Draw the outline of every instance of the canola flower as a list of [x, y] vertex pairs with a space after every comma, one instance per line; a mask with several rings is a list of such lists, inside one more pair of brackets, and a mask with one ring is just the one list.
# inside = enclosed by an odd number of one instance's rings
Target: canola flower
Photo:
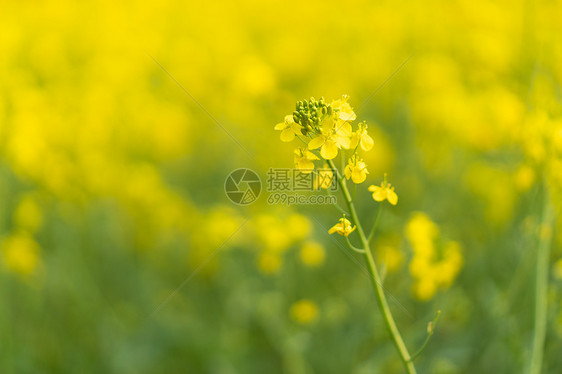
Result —
[[386, 181], [386, 174], [384, 179], [380, 186], [373, 185], [369, 186], [368, 190], [373, 193], [372, 196], [375, 201], [382, 202], [385, 200], [388, 200], [389, 204], [396, 205], [398, 201], [398, 197], [391, 184]]
[[275, 126], [275, 130], [280, 130], [281, 132], [280, 137], [281, 141], [286, 142], [290, 142], [294, 139], [296, 135], [301, 135], [301, 126], [294, 121], [292, 115], [286, 115], [284, 122], [280, 123]]
[[319, 160], [319, 159], [316, 155], [302, 147], [295, 149], [294, 156], [295, 167], [303, 173], [311, 173], [314, 169], [314, 161]]
[[[296, 168], [306, 173], [311, 173], [315, 167], [315, 161], [322, 161], [331, 171], [318, 170], [315, 186], [319, 189], [327, 189], [331, 184], [332, 178], [336, 178], [348, 208], [350, 219], [344, 214], [328, 231], [329, 235], [336, 233], [345, 237], [350, 248], [362, 254], [368, 267], [378, 303], [389, 333], [407, 372], [411, 374], [416, 372], [413, 360], [423, 349], [428, 340], [414, 356], [409, 353], [391, 313], [381, 282], [381, 277], [376, 266], [370, 243], [379, 221], [382, 204], [386, 199], [392, 206], [397, 204], [398, 196], [387, 179], [386, 173], [380, 186], [371, 185], [368, 189], [372, 194], [373, 200], [379, 204], [379, 211], [372, 229], [367, 236], [358, 217], [353, 199], [347, 187], [346, 181], [350, 180], [356, 185], [365, 182], [369, 173], [364, 159], [360, 157], [359, 151], [368, 152], [374, 147], [374, 141], [367, 132], [368, 125], [363, 121], [354, 126], [353, 122], [357, 117], [349, 101], [349, 97], [345, 95], [329, 103], [323, 98], [298, 101], [292, 117], [286, 116], [284, 122], [275, 126], [275, 130], [281, 130], [281, 141], [292, 141], [298, 138], [307, 147], [298, 147], [294, 152]], [[310, 302], [305, 301], [294, 304], [291, 308], [291, 314], [294, 320], [304, 323], [315, 318], [315, 309]], [[302, 261], [312, 266], [323, 260], [323, 253], [316, 249], [302, 247], [301, 255]], [[348, 237], [355, 232], [359, 238], [362, 247], [358, 248], [351, 243]], [[346, 164], [343, 171], [335, 167], [334, 158], [341, 156], [342, 165]], [[394, 254], [394, 267], [399, 261], [400, 255]], [[444, 275], [452, 273], [451, 269], [443, 268]], [[428, 338], [434, 333], [432, 328]]]
[[348, 164], [344, 171], [347, 181], [351, 178], [354, 183], [359, 184], [365, 181], [368, 173], [365, 162], [361, 159], [357, 159], [357, 155], [354, 155], [348, 160]]
[[338, 223], [328, 230], [329, 234], [337, 233], [341, 235], [346, 237], [356, 229], [356, 226], [352, 226], [351, 222], [349, 220], [344, 217], [345, 218], [340, 218]]

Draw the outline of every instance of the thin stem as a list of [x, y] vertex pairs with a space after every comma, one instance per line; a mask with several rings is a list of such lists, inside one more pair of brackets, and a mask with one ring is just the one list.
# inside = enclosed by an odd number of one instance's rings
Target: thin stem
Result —
[[[351, 217], [357, 227], [357, 231], [364, 249], [364, 255], [375, 291], [380, 309], [383, 315], [386, 326], [408, 374], [415, 374], [416, 370], [406, 346], [401, 336], [389, 307], [380, 278], [369, 244], [359, 220], [353, 203], [345, 182], [338, 178], [342, 191], [350, 212]], [[330, 167], [335, 171], [337, 171], [332, 160], [328, 160]]]
[[552, 237], [552, 231], [554, 220], [553, 210], [549, 200], [547, 188], [545, 186], [544, 191], [544, 203], [542, 215], [542, 221], [540, 229], [540, 240], [537, 251], [537, 255], [535, 289], [535, 309], [534, 332], [530, 368], [530, 374], [540, 374], [542, 365], [544, 346], [547, 324], [547, 301], [549, 260]]
[[346, 240], [349, 247], [353, 250], [359, 253], [363, 253], [362, 254], [366, 251], [363, 249], [361, 249], [356, 247], [352, 244], [347, 236], [346, 235]]
[[429, 322], [428, 327], [428, 334], [424, 342], [418, 351], [413, 354], [410, 359], [410, 361], [414, 361], [424, 350], [429, 342], [434, 332], [435, 327], [439, 318], [441, 312], [442, 311], [438, 310], [436, 316], [433, 321]]
[[374, 224], [368, 237], [368, 242], [372, 242], [371, 241], [377, 228], [381, 214], [382, 210], [383, 202], [380, 202], [379, 204], [379, 208]]

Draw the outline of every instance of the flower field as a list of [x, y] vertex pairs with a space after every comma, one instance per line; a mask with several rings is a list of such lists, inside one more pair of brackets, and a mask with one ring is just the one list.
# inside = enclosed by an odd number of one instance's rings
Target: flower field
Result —
[[239, 374], [550, 373], [562, 373], [562, 57], [562, 2], [550, 1], [369, 2], [223, 1], [194, 3], [171, 0], [147, 2], [6, 1], [0, 16], [0, 373], [180, 373]]

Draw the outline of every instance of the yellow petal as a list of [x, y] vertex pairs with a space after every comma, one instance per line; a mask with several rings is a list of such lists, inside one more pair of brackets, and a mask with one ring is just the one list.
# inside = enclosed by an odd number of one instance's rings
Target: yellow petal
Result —
[[359, 143], [360, 137], [358, 133], [359, 132], [354, 132], [352, 136], [350, 141], [349, 148], [353, 149], [356, 148]]
[[277, 130], [281, 130], [285, 129], [286, 125], [285, 123], [277, 123], [279, 124], [275, 125], [274, 129]]
[[351, 176], [352, 172], [351, 167], [351, 165], [347, 165], [345, 168], [344, 172], [347, 180], [349, 180]]
[[321, 135], [311, 140], [308, 144], [308, 149], [316, 149], [320, 147], [324, 144], [326, 140], [324, 136]]
[[387, 198], [390, 204], [395, 205], [397, 204], [398, 198], [397, 194], [392, 190], [387, 190]]
[[300, 172], [304, 174], [308, 174], [312, 172], [314, 169], [314, 163], [311, 161], [304, 158], [302, 158], [296, 162], [296, 167]]
[[299, 135], [303, 135], [302, 133], [302, 129], [300, 125], [296, 123], [293, 122], [290, 127], [294, 133]]
[[328, 234], [332, 234], [337, 231], [338, 231], [340, 224], [337, 224], [335, 225], [331, 228], [330, 228], [328, 232], [330, 233]]
[[295, 134], [291, 128], [286, 128], [281, 132], [280, 137], [281, 141], [286, 142], [290, 142], [295, 139]]
[[350, 149], [351, 147], [351, 140], [349, 137], [345, 137], [341, 136], [337, 138], [337, 144], [339, 144], [342, 148], [346, 149]]
[[377, 187], [378, 186], [372, 185], [371, 184], [368, 188], [368, 191], [372, 192], [376, 191]]
[[336, 133], [340, 136], [348, 136], [348, 137], [352, 135], [352, 127], [350, 123], [341, 121], [338, 121], [338, 122], [336, 126]]
[[324, 143], [324, 144], [321, 149], [321, 155], [324, 159], [329, 160], [330, 160], [336, 157], [338, 153], [338, 148], [335, 142], [329, 140]]
[[363, 171], [357, 168], [356, 167], [353, 171], [352, 175], [352, 179], [354, 183], [358, 184], [364, 182], [366, 179], [366, 175], [365, 171]]
[[345, 121], [352, 121], [356, 119], [356, 116], [354, 112], [352, 111], [350, 112], [340, 112], [339, 117], [341, 119]]
[[318, 157], [313, 153], [309, 151], [304, 152], [306, 153], [306, 158], [309, 160], [320, 160], [320, 158]]
[[366, 133], [361, 137], [361, 147], [364, 151], [368, 151], [371, 149], [372, 149], [374, 142], [372, 138]]
[[376, 201], [383, 201], [386, 199], [387, 195], [386, 190], [383, 189], [383, 188], [376, 186], [375, 185], [375, 189], [373, 192], [373, 199]]
[[334, 125], [334, 121], [332, 117], [327, 117], [322, 121], [321, 125], [321, 129], [322, 133], [327, 133], [331, 131]]

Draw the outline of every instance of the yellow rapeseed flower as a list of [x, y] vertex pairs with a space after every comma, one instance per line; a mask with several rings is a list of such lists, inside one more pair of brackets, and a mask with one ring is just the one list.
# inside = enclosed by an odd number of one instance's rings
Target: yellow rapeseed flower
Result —
[[348, 164], [345, 169], [345, 175], [348, 180], [351, 178], [354, 183], [358, 184], [364, 182], [368, 173], [365, 162], [361, 159], [358, 159], [356, 155], [355, 155], [348, 160]]
[[333, 159], [337, 156], [339, 148], [349, 149], [351, 142], [352, 128], [350, 123], [340, 120], [335, 121], [330, 116], [324, 120], [320, 129], [320, 134], [308, 143], [308, 147], [310, 150], [321, 148], [320, 152], [322, 157], [327, 160]]
[[306, 174], [311, 173], [314, 169], [314, 161], [320, 159], [316, 155], [309, 151], [301, 147], [295, 149], [294, 154], [295, 155], [294, 160], [296, 169], [300, 170], [301, 172]]
[[360, 123], [358, 130], [353, 133], [351, 140], [350, 148], [355, 149], [359, 144], [364, 151], [368, 151], [373, 148], [374, 142], [372, 138], [368, 135], [367, 130], [367, 125], [364, 123]]
[[353, 121], [356, 119], [356, 115], [348, 102], [349, 96], [344, 94], [341, 99], [336, 100], [332, 101], [331, 105], [336, 111], [338, 115], [338, 118], [344, 121]]
[[339, 223], [338, 223], [331, 228], [329, 230], [329, 234], [337, 233], [346, 237], [352, 232], [356, 229], [356, 226], [352, 226], [350, 221], [344, 217], [339, 219]]
[[317, 304], [310, 300], [304, 299], [294, 303], [290, 309], [290, 315], [293, 320], [298, 323], [306, 325], [314, 323], [318, 318], [319, 313]]
[[280, 130], [281, 132], [280, 137], [281, 141], [286, 142], [290, 142], [294, 139], [296, 135], [302, 135], [301, 128], [300, 124], [295, 123], [292, 115], [287, 115], [282, 123], [277, 124], [274, 128], [276, 130]]
[[371, 192], [373, 192], [373, 199], [376, 201], [381, 202], [387, 199], [389, 203], [396, 206], [398, 199], [398, 197], [390, 183], [386, 182], [386, 177], [380, 186], [371, 185], [368, 189]]

